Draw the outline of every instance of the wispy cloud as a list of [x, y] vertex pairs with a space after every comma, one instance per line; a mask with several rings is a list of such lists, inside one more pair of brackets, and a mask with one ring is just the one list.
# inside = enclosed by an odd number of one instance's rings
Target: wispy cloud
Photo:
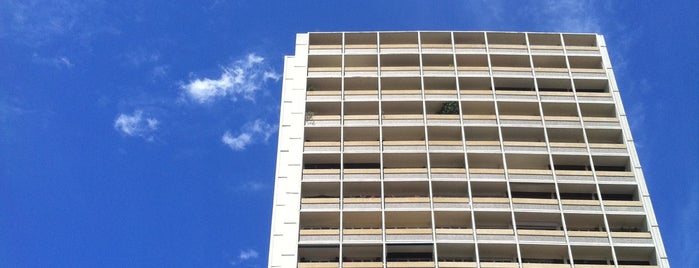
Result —
[[281, 77], [279, 74], [264, 64], [264, 58], [254, 54], [248, 54], [245, 59], [236, 61], [229, 66], [222, 68], [220, 76], [214, 79], [208, 78], [195, 78], [181, 86], [185, 96], [198, 103], [205, 103], [210, 102], [217, 98], [229, 97], [235, 101], [240, 96], [246, 99], [253, 101], [256, 93], [264, 83], [270, 80], [277, 80]]
[[261, 141], [266, 142], [269, 138], [276, 130], [273, 126], [259, 119], [252, 122], [244, 125], [237, 135], [232, 134], [230, 131], [226, 131], [222, 137], [221, 141], [235, 151], [241, 151], [245, 149], [249, 145], [253, 143]]
[[242, 250], [237, 257], [238, 258], [234, 258], [234, 260], [230, 260], [229, 263], [231, 266], [235, 266], [244, 262], [249, 261], [253, 259], [255, 259], [259, 257], [259, 253], [256, 251], [252, 249], [248, 249], [246, 250]]
[[539, 12], [529, 14], [541, 14], [536, 16], [545, 27], [560, 30], [558, 31], [581, 32], [598, 32], [602, 29], [600, 13], [597, 9], [601, 5], [595, 2], [575, 0], [547, 0], [549, 1], [539, 2], [540, 6], [536, 7]]
[[142, 110], [137, 110], [131, 115], [121, 113], [115, 120], [114, 124], [114, 128], [121, 133], [128, 136], [132, 136], [139, 137], [143, 138], [148, 141], [152, 141], [153, 139], [152, 133], [158, 129], [159, 121], [153, 117], [149, 117], [145, 116]]
[[71, 62], [69, 58], [65, 56], [45, 57], [40, 55], [36, 53], [35, 52], [32, 56], [32, 60], [36, 63], [44, 65], [46, 65], [58, 68], [65, 68], [69, 69], [75, 66], [75, 64]]

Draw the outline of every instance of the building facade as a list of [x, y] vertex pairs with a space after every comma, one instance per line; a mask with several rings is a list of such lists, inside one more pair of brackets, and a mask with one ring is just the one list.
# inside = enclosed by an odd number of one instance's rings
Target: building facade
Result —
[[336, 32], [297, 34], [295, 54], [285, 59], [269, 260], [269, 267], [327, 268], [352, 267], [545, 267], [554, 268], [669, 267], [657, 224], [603, 37], [595, 34], [488, 32]]

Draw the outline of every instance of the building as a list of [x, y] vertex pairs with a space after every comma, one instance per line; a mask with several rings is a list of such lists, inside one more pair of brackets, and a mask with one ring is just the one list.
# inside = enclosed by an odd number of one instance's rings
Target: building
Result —
[[346, 267], [543, 267], [628, 268], [669, 266], [603, 37], [595, 34], [491, 32], [338, 32], [297, 34], [295, 55], [286, 57], [284, 74], [269, 261], [269, 267], [329, 268]]

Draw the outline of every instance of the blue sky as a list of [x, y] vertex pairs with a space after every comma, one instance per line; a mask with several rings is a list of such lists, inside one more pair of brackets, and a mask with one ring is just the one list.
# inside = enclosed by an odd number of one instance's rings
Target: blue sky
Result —
[[283, 56], [293, 54], [295, 33], [313, 31], [399, 30], [466, 30], [598, 32], [605, 35], [626, 109], [671, 264], [676, 267], [699, 267], [699, 239], [694, 225], [699, 219], [698, 129], [699, 85], [699, 3], [693, 0], [656, 3], [629, 1], [439, 1], [316, 1], [153, 1], [0, 0], [0, 267], [266, 267]]

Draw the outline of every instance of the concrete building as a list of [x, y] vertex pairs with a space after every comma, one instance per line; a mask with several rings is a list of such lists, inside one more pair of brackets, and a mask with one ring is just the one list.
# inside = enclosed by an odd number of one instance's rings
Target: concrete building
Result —
[[488, 32], [334, 32], [297, 34], [295, 54], [285, 59], [269, 261], [269, 267], [329, 268], [348, 267], [493, 267], [604, 268], [669, 267], [666, 255], [603, 37], [595, 34]]

